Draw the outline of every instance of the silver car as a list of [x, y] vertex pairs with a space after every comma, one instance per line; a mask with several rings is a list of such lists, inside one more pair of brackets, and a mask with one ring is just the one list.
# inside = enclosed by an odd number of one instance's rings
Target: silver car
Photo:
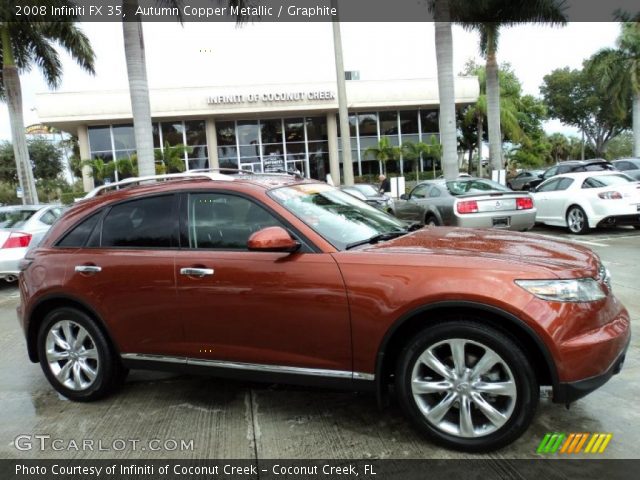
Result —
[[18, 264], [24, 257], [26, 252], [30, 245], [38, 243], [50, 227], [62, 214], [64, 207], [59, 205], [21, 205], [0, 207], [0, 278], [10, 282], [16, 280], [19, 271]]
[[461, 178], [451, 181], [442, 180], [426, 181], [419, 184], [408, 194], [401, 195], [400, 200], [395, 202], [395, 212], [397, 217], [404, 220], [418, 222], [429, 225], [440, 225], [476, 228], [497, 228], [524, 231], [531, 229], [535, 223], [536, 210], [531, 195], [525, 192], [515, 192], [500, 184], [489, 180], [473, 178]]
[[612, 161], [612, 163], [618, 170], [622, 171], [626, 174], [635, 179], [640, 181], [640, 158], [624, 158], [616, 160]]

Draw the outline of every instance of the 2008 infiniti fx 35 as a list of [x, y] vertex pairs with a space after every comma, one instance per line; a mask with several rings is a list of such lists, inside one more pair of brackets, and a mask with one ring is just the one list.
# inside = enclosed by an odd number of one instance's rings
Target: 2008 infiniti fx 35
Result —
[[29, 359], [40, 363], [47, 379], [58, 392], [73, 400], [88, 401], [105, 396], [122, 382], [129, 368], [190, 371], [273, 382], [301, 383], [377, 391], [380, 399], [391, 385], [411, 423], [440, 445], [467, 451], [487, 451], [509, 444], [525, 431], [534, 416], [542, 384], [553, 387], [553, 401], [568, 404], [602, 385], [621, 368], [630, 336], [629, 314], [612, 293], [608, 272], [589, 249], [533, 235], [501, 231], [435, 227], [415, 229], [331, 186], [286, 175], [227, 174], [207, 172], [128, 180], [95, 191], [64, 214], [37, 248], [30, 251], [21, 266], [19, 316], [26, 336]]

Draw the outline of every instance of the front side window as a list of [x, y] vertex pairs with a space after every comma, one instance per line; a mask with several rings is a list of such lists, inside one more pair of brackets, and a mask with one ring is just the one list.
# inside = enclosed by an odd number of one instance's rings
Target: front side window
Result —
[[159, 196], [139, 199], [116, 205], [109, 211], [103, 221], [102, 230], [101, 247], [109, 247], [156, 248], [166, 248], [177, 247], [177, 218], [173, 215], [174, 195]]
[[94, 229], [99, 219], [102, 212], [97, 212], [83, 220], [64, 236], [56, 245], [60, 247], [70, 247], [68, 248], [76, 247], [78, 248], [83, 246], [87, 243], [87, 239]]
[[343, 250], [379, 236], [396, 235], [406, 233], [406, 226], [400, 221], [346, 193], [325, 184], [302, 184], [294, 186], [283, 187], [272, 190], [269, 195], [290, 212], [305, 223], [317, 233], [338, 249]]
[[253, 233], [267, 227], [283, 225], [264, 208], [246, 198], [234, 195], [213, 193], [193, 193], [188, 195], [188, 235], [190, 248], [205, 249], [247, 250], [247, 241]]
[[429, 187], [428, 185], [419, 185], [414, 188], [414, 190], [410, 193], [411, 198], [416, 198], [421, 199], [426, 198]]

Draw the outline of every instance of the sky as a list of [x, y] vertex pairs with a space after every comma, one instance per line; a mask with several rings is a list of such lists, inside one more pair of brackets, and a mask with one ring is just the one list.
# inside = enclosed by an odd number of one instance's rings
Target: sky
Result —
[[[335, 80], [331, 23], [260, 23], [237, 26], [231, 23], [144, 23], [148, 81], [151, 88], [283, 83]], [[341, 27], [345, 70], [360, 70], [361, 80], [382, 80], [437, 77], [433, 23], [342, 23]], [[543, 77], [555, 69], [567, 66], [578, 69], [584, 59], [602, 48], [614, 46], [620, 25], [612, 22], [587, 23], [579, 21], [562, 28], [528, 25], [504, 29], [500, 37], [498, 61], [510, 63], [523, 85], [524, 93], [538, 96]], [[92, 76], [81, 70], [67, 55], [62, 53], [64, 76], [58, 91], [96, 91], [128, 88], [121, 23], [85, 23], [80, 26], [88, 36], [96, 53], [96, 75]], [[38, 123], [36, 93], [49, 91], [38, 69], [34, 68], [31, 72], [21, 75], [25, 124]], [[478, 35], [454, 26], [454, 72], [459, 73], [470, 58], [483, 63], [478, 50]], [[5, 104], [0, 104], [0, 141], [10, 139], [8, 113]], [[548, 132], [576, 133], [574, 129], [564, 126], [559, 121], [549, 121], [545, 127]]]

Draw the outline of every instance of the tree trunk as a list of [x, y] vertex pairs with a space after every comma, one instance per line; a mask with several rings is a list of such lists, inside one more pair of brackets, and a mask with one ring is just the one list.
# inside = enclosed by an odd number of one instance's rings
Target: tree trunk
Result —
[[[353, 165], [353, 160], [351, 154], [351, 148], [350, 133], [346, 89], [341, 37], [339, 18], [333, 20], [332, 25], [333, 31], [334, 57], [336, 73], [338, 100], [338, 105], [339, 109], [338, 114], [339, 119], [343, 161], [343, 185], [350, 186], [354, 184]], [[331, 5], [337, 9], [337, 1], [333, 0]]]
[[636, 92], [633, 99], [632, 115], [633, 135], [634, 142], [633, 145], [633, 157], [640, 158], [640, 92]]
[[487, 112], [489, 143], [489, 148], [491, 168], [495, 170], [504, 168], [502, 153], [502, 138], [500, 120], [500, 90], [498, 72], [498, 66], [495, 53], [494, 40], [490, 39], [488, 42], [489, 46], [486, 64], [486, 82]]
[[449, 180], [457, 178], [459, 174], [457, 154], [457, 132], [456, 125], [453, 62], [453, 50], [452, 29], [450, 19], [449, 4], [447, 0], [435, 0], [435, 37], [438, 77], [438, 84], [440, 108], [440, 141], [442, 145], [442, 155], [441, 159], [444, 176]]
[[0, 26], [0, 38], [3, 49], [3, 68], [2, 73], [9, 115], [14, 154], [20, 187], [23, 193], [22, 203], [35, 205], [39, 203], [26, 140], [23, 114], [21, 88], [18, 72], [14, 64], [13, 54], [8, 31]]
[[[150, 109], [149, 91], [147, 78], [142, 25], [141, 21], [123, 21], [123, 35], [133, 119], [136, 150], [138, 160], [139, 176], [155, 175], [155, 168], [151, 114]], [[134, 13], [138, 4], [137, 0], [124, 0], [125, 12]]]
[[477, 176], [481, 179], [483, 176], [482, 153], [483, 138], [484, 134], [484, 119], [482, 115], [479, 115], [477, 118], [478, 146], [478, 159]]

